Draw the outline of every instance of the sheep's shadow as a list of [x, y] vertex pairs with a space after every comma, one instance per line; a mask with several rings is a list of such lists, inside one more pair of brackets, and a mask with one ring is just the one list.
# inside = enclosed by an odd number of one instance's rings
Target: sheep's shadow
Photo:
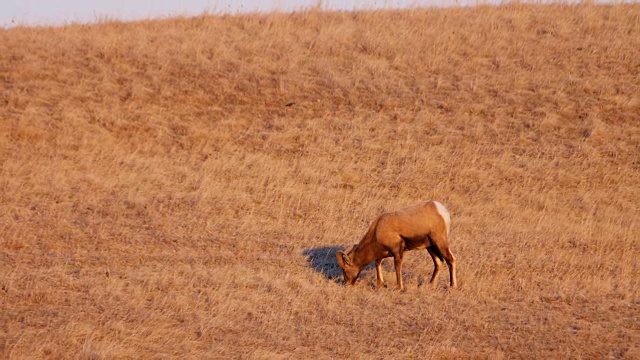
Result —
[[343, 275], [342, 270], [337, 263], [336, 258], [337, 252], [344, 250], [337, 246], [322, 246], [303, 250], [302, 254], [307, 257], [307, 261], [311, 267], [313, 269], [317, 272], [322, 274], [328, 279], [336, 282], [340, 282]]
[[[328, 279], [338, 283], [344, 284], [343, 273], [337, 262], [336, 257], [337, 252], [345, 250], [343, 247], [333, 246], [322, 246], [303, 250], [302, 254], [307, 257], [307, 261], [312, 269], [319, 273], [324, 275]], [[373, 264], [363, 267], [363, 277], [374, 268]]]

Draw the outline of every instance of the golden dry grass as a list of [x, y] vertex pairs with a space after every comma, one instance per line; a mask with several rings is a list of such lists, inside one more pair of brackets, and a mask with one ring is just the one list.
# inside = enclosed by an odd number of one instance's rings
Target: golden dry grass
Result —
[[[0, 357], [157, 358], [640, 358], [639, 238], [640, 156], [640, 5], [516, 6], [348, 13], [309, 13], [185, 18], [157, 21], [0, 30]], [[393, 290], [392, 261], [384, 263], [390, 288], [374, 290], [375, 270], [365, 270], [356, 288], [346, 288], [336, 279], [335, 251], [358, 241], [377, 214], [430, 199], [442, 201], [453, 213], [451, 245], [459, 264], [460, 289], [448, 291], [446, 271], [434, 289], [424, 285], [433, 268], [426, 252], [408, 252], [404, 264], [405, 293]]]

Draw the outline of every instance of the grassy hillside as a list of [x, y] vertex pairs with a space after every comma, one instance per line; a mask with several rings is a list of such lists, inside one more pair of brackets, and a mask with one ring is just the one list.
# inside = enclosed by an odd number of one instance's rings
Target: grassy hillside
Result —
[[[517, 6], [362, 13], [307, 13], [187, 18], [143, 22], [0, 30], [0, 357], [190, 358], [640, 358], [640, 223], [640, 5], [579, 6]], [[459, 289], [449, 290], [446, 270], [434, 288], [427, 286], [433, 265], [426, 251], [407, 252], [403, 266], [406, 292], [395, 291], [392, 260], [384, 263], [389, 288], [375, 290], [375, 269], [367, 269], [354, 289], [342, 286], [334, 256], [338, 250], [357, 242], [377, 215], [430, 199], [442, 201], [452, 212], [451, 248], [458, 260]]]

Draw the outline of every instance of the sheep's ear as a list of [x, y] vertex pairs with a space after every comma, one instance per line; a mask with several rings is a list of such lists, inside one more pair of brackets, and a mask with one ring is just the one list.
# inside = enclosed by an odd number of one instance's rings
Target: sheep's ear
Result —
[[351, 266], [352, 264], [350, 257], [346, 254], [343, 253], [342, 256], [343, 263], [346, 265]]
[[354, 244], [349, 250], [349, 251], [346, 252], [346, 254], [351, 254], [358, 246], [358, 244]]
[[341, 251], [340, 251], [336, 253], [336, 259], [338, 263], [338, 264], [343, 270], [345, 267], [345, 265], [343, 259], [344, 253]]

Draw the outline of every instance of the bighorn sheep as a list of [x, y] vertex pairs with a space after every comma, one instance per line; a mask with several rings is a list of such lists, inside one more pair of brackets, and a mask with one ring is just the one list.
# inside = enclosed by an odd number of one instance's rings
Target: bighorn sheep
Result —
[[381, 270], [382, 259], [393, 256], [394, 260], [398, 288], [402, 291], [403, 287], [401, 270], [404, 251], [426, 249], [434, 262], [434, 271], [429, 284], [434, 284], [441, 269], [442, 262], [446, 260], [449, 270], [451, 287], [457, 287], [455, 259], [449, 248], [448, 237], [450, 226], [450, 214], [440, 202], [430, 201], [394, 212], [382, 214], [370, 225], [369, 229], [360, 242], [345, 253], [340, 251], [336, 255], [337, 261], [344, 273], [344, 279], [346, 284], [354, 285], [363, 267], [375, 260], [377, 277], [377, 287], [382, 287], [384, 282]]

